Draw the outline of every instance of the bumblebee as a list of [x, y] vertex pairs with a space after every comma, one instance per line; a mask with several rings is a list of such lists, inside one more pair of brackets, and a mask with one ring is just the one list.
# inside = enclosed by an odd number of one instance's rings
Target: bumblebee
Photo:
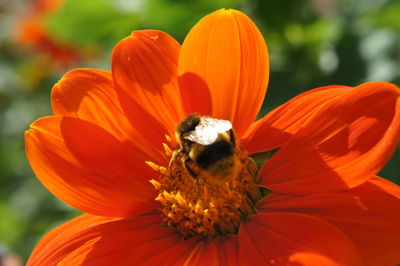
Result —
[[187, 172], [194, 178], [204, 178], [208, 183], [221, 184], [236, 177], [239, 171], [240, 163], [235, 152], [236, 146], [235, 138], [231, 122], [226, 120], [221, 120], [195, 114], [191, 114], [176, 127], [176, 138], [179, 142], [179, 150], [176, 152], [181, 155], [182, 162]]

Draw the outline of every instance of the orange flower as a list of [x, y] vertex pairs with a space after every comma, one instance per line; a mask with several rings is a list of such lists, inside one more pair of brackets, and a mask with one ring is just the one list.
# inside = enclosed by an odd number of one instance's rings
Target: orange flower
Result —
[[63, 5], [64, 1], [62, 0], [37, 0], [30, 6], [26, 15], [21, 19], [17, 25], [16, 40], [19, 44], [31, 47], [52, 60], [51, 62], [56, 65], [67, 66], [76, 63], [80, 57], [76, 48], [56, 40], [51, 35], [45, 25], [45, 22], [48, 15], [55, 12]]
[[[53, 230], [39, 242], [28, 261], [28, 265], [80, 264], [97, 265], [266, 265], [394, 265], [400, 263], [400, 187], [374, 175], [383, 167], [397, 145], [400, 134], [400, 90], [394, 85], [383, 82], [370, 82], [356, 87], [336, 86], [323, 87], [301, 94], [253, 123], [264, 99], [268, 80], [268, 55], [264, 40], [257, 28], [247, 16], [236, 10], [219, 10], [205, 17], [192, 29], [181, 47], [173, 38], [163, 32], [151, 30], [137, 31], [117, 44], [113, 52], [111, 72], [79, 68], [66, 74], [54, 87], [52, 93], [53, 116], [41, 118], [33, 123], [26, 134], [26, 152], [32, 168], [44, 186], [63, 201], [86, 213]], [[248, 155], [269, 151], [279, 149], [258, 172]], [[196, 138], [211, 137], [212, 133], [200, 133], [200, 126], [210, 131], [206, 121], [222, 126], [224, 130], [211, 126], [219, 138], [205, 143]], [[185, 117], [191, 113], [231, 121], [234, 132], [229, 130], [229, 122], [194, 116], [190, 122]], [[177, 138], [171, 140], [178, 124]], [[218, 141], [222, 146], [212, 151]]]

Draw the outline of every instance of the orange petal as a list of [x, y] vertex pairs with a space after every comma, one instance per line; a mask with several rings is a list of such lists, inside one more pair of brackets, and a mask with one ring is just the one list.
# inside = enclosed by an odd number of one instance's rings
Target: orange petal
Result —
[[392, 84], [383, 82], [370, 82], [361, 85], [331, 100], [318, 110], [284, 147], [279, 150], [263, 167], [260, 171], [261, 183], [273, 191], [285, 193], [304, 194], [317, 192], [345, 190], [356, 186], [364, 182], [379, 171], [390, 157], [397, 145], [400, 137], [400, 90]]
[[205, 240], [198, 243], [196, 247], [192, 252], [185, 262], [185, 265], [194, 265], [203, 266], [201, 265], [218, 266], [239, 265], [238, 252], [238, 241], [237, 236], [230, 235], [230, 236], [221, 237], [213, 240]]
[[260, 203], [259, 210], [266, 213], [279, 211], [306, 214], [326, 221], [338, 228], [352, 240], [360, 251], [363, 261], [363, 265], [396, 265], [400, 263], [400, 192], [400, 188], [396, 185], [389, 182], [383, 179], [375, 177], [363, 184], [353, 189], [344, 192], [328, 193], [324, 193], [298, 197], [286, 195], [272, 194]]
[[154, 199], [155, 195], [154, 189], [148, 180], [154, 177], [154, 173], [134, 151], [123, 144], [102, 128], [80, 119], [68, 117], [45, 117], [34, 122], [26, 133], [26, 153], [32, 168], [36, 175], [47, 189], [62, 200], [74, 207], [83, 211], [97, 215], [120, 217], [135, 215], [147, 212], [155, 207]]
[[335, 265], [360, 265], [360, 261], [359, 255], [352, 242], [342, 233], [334, 227], [322, 220], [306, 215], [283, 212], [281, 213], [271, 213], [260, 214], [249, 216], [246, 222], [240, 227], [239, 238], [239, 253], [242, 265], [298, 265]]
[[106, 71], [90, 69], [76, 69], [67, 73], [63, 77], [52, 89], [52, 107], [55, 115], [61, 115], [77, 117], [97, 125], [105, 129], [116, 137], [121, 142], [136, 146], [142, 150], [147, 161], [152, 161], [161, 164], [166, 163], [166, 159], [160, 143], [155, 143], [147, 138], [146, 135], [141, 135], [134, 129], [122, 110], [114, 86], [110, 72]]
[[136, 217], [129, 219], [119, 219], [94, 216], [86, 214], [72, 220], [48, 233], [38, 244], [34, 250], [27, 264], [30, 265], [65, 265], [181, 265], [191, 252], [197, 243], [194, 239], [183, 240], [180, 234], [174, 229], [163, 228], [161, 218], [159, 214], [154, 214]]
[[215, 243], [216, 244], [219, 256], [219, 261], [221, 266], [228, 266], [228, 265], [232, 266], [241, 265], [239, 259], [239, 250], [238, 237], [236, 236], [230, 236], [222, 238], [215, 240], [214, 244]]
[[179, 43], [167, 34], [159, 31], [148, 30], [134, 32], [128, 37], [119, 42], [115, 47], [112, 56], [112, 71], [113, 79], [122, 107], [128, 118], [136, 129], [143, 135], [147, 137], [156, 143], [160, 143], [164, 141], [165, 134], [173, 135], [176, 126], [184, 117], [183, 108], [181, 102], [177, 79], [177, 64], [180, 47]]
[[197, 265], [201, 266], [206, 264], [212, 266], [217, 266], [219, 265], [218, 260], [219, 262], [218, 255], [218, 251], [213, 241], [205, 241], [201, 243], [200, 243], [195, 247], [191, 253], [191, 254], [185, 262], [185, 265]]
[[251, 154], [275, 149], [284, 145], [301, 127], [309, 117], [313, 114], [324, 104], [339, 95], [351, 89], [351, 87], [341, 86], [334, 85], [315, 89], [306, 92], [292, 99], [286, 103], [278, 107], [256, 122], [247, 130], [240, 143]]
[[[264, 39], [254, 23], [244, 14], [238, 11], [229, 9], [221, 9], [205, 17], [190, 31], [183, 44], [179, 58], [178, 73], [180, 77], [181, 89], [187, 113], [198, 112], [218, 118], [232, 121], [236, 131], [241, 135], [254, 120], [262, 104], [267, 89], [269, 70], [268, 53]], [[210, 96], [205, 93], [209, 90]]]

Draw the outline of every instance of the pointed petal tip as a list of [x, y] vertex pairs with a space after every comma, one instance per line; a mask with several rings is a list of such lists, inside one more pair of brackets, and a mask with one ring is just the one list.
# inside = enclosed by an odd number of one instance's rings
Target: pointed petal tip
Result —
[[390, 90], [391, 90], [396, 93], [400, 96], [400, 88], [395, 84], [389, 82], [383, 81], [371, 81], [360, 85], [360, 87], [377, 87], [384, 88]]
[[131, 37], [136, 38], [140, 38], [144, 36], [148, 36], [154, 38], [152, 39], [156, 39], [160, 36], [158, 35], [164, 33], [158, 30], [148, 29], [144, 29], [146, 30], [134, 30], [128, 38]]
[[[42, 123], [43, 120], [46, 120], [52, 117], [56, 117], [54, 116], [45, 116], [38, 118], [32, 122], [29, 126], [29, 128], [24, 132], [28, 132], [32, 133], [36, 130], [34, 129], [38, 129], [38, 124]], [[40, 126], [39, 127], [40, 129]]]
[[30, 128], [24, 131], [24, 135], [25, 149], [27, 149], [28, 141], [30, 137], [31, 139], [31, 137], [33, 133], [32, 134], [32, 129]]
[[206, 16], [206, 17], [211, 15], [215, 15], [220, 14], [218, 15], [224, 14], [222, 15], [231, 14], [241, 14], [245, 15], [244, 13], [236, 9], [230, 8], [222, 8], [220, 9], [219, 9], [213, 12]]
[[[154, 134], [157, 135], [162, 134], [162, 136], [155, 136], [155, 139], [161, 140], [164, 134], [173, 132], [176, 125], [184, 116], [178, 85], [176, 71], [180, 45], [174, 38], [164, 32], [156, 30], [143, 30], [131, 32], [131, 35], [121, 40], [114, 48], [112, 53], [111, 64], [113, 82], [123, 109], [130, 122], [141, 132], [148, 132], [149, 126], [157, 128]], [[147, 122], [139, 125], [137, 117], [140, 117]]]

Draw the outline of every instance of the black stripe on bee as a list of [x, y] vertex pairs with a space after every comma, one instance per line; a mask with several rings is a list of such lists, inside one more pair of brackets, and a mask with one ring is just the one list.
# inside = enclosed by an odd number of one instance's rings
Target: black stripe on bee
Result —
[[232, 156], [233, 152], [233, 147], [232, 143], [228, 142], [225, 140], [219, 140], [209, 145], [205, 146], [204, 150], [202, 151], [196, 159], [196, 162], [201, 168], [206, 169], [211, 166], [215, 164], [215, 162], [216, 162], [229, 157]]

